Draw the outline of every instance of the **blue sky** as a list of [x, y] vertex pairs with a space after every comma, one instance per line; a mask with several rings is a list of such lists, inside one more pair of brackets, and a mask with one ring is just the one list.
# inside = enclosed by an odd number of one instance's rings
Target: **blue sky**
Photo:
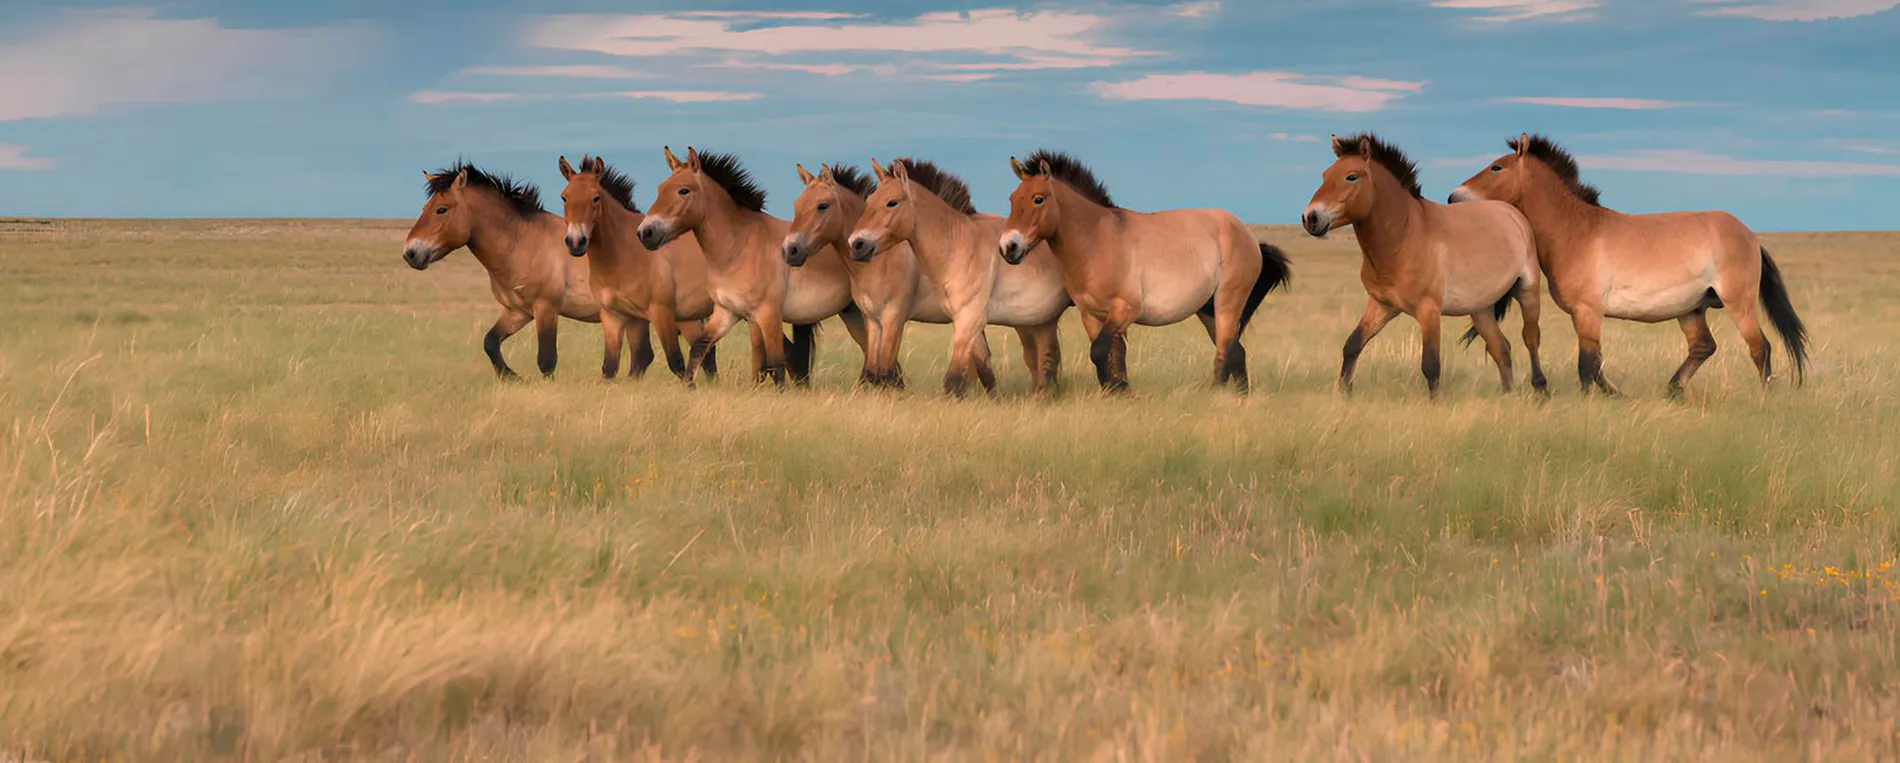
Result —
[[944, 0], [808, 0], [804, 2], [451, 2], [179, 0], [148, 6], [8, 0], [0, 19], [0, 216], [414, 216], [420, 207], [419, 172], [463, 157], [540, 182], [554, 200], [558, 154], [601, 153], [636, 176], [644, 204], [663, 169], [661, 144], [737, 152], [774, 194], [769, 210], [785, 216], [798, 185], [792, 165], [910, 154], [933, 159], [971, 180], [980, 209], [1002, 211], [1013, 182], [1006, 159], [1040, 146], [1070, 150], [1093, 164], [1123, 204], [1139, 209], [1216, 205], [1258, 222], [1293, 222], [1329, 161], [1327, 133], [1373, 129], [1405, 148], [1422, 164], [1427, 194], [1440, 198], [1522, 131], [1545, 131], [1574, 149], [1610, 205], [1630, 212], [1722, 207], [1763, 230], [1900, 228], [1900, 0], [1227, 0], [1054, 2], [1022, 5]]

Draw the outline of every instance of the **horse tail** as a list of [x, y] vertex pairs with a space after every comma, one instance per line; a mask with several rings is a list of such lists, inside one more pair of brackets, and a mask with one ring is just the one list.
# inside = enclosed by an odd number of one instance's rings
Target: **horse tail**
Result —
[[1259, 246], [1262, 257], [1262, 270], [1244, 305], [1240, 320], [1240, 328], [1244, 331], [1267, 295], [1274, 290], [1290, 284], [1291, 280], [1290, 262], [1284, 252], [1274, 245], [1262, 242]]
[[[1508, 291], [1494, 306], [1492, 311], [1495, 320], [1502, 321], [1508, 314], [1510, 306], [1517, 292], [1515, 285], [1512, 290]], [[1475, 325], [1468, 330], [1461, 339], [1461, 347], [1468, 347], [1480, 337]]]
[[1796, 381], [1798, 386], [1804, 379], [1808, 359], [1807, 352], [1808, 335], [1804, 324], [1794, 309], [1780, 271], [1766, 249], [1761, 247], [1762, 271], [1759, 292], [1760, 299], [1770, 321], [1782, 337], [1796, 368]]

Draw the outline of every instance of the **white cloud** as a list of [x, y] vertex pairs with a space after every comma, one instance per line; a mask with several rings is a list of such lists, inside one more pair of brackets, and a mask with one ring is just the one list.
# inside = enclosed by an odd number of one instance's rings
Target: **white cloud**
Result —
[[652, 76], [649, 72], [624, 67], [604, 65], [559, 65], [555, 66], [487, 66], [473, 67], [461, 70], [460, 74], [476, 76], [538, 78], [611, 79], [634, 79]]
[[966, 83], [984, 81], [994, 79], [1000, 75], [995, 73], [985, 72], [973, 72], [971, 73], [926, 75], [926, 79], [945, 82], [958, 83]]
[[1811, 21], [1865, 16], [1890, 10], [1900, 6], [1900, 0], [1696, 0], [1715, 7], [1707, 11], [1708, 15], [1740, 16], [1775, 21]]
[[1307, 143], [1320, 143], [1326, 139], [1320, 136], [1314, 135], [1292, 134], [1284, 132], [1275, 132], [1268, 135], [1273, 141]]
[[1115, 83], [1097, 82], [1091, 88], [1103, 97], [1115, 100], [1202, 100], [1329, 112], [1365, 112], [1378, 111], [1407, 92], [1419, 92], [1425, 83], [1350, 77], [1319, 77], [1279, 71], [1233, 74], [1196, 72], [1180, 74], [1154, 74], [1132, 81]]
[[49, 158], [27, 156], [28, 147], [12, 144], [0, 144], [0, 171], [22, 171], [26, 172], [49, 171], [57, 168], [57, 162]]
[[1176, 15], [1185, 18], [1205, 18], [1219, 13], [1222, 9], [1222, 4], [1220, 0], [1205, 0], [1201, 2], [1193, 2], [1181, 5], [1175, 6], [1174, 11]]
[[663, 100], [681, 103], [743, 102], [762, 98], [761, 93], [690, 90], [650, 90], [618, 91], [565, 94], [424, 90], [411, 95], [408, 100], [413, 103], [425, 105], [466, 104], [484, 104], [531, 101], [639, 99]]
[[[882, 23], [842, 14], [775, 16], [715, 14], [631, 15], [561, 15], [544, 17], [530, 25], [526, 40], [534, 47], [591, 52], [630, 58], [655, 58], [712, 54], [730, 58], [776, 57], [836, 53], [872, 53], [995, 58], [999, 65], [1017, 68], [1066, 68], [1111, 66], [1149, 53], [1099, 42], [1115, 19], [1101, 14], [1059, 11], [1020, 12], [1009, 9], [985, 9], [965, 13], [947, 12], [929, 13], [904, 22]], [[791, 23], [756, 25], [735, 22], [760, 18]]]
[[777, 63], [729, 59], [723, 62], [708, 65], [718, 68], [792, 72], [811, 74], [823, 76], [839, 76], [856, 72], [871, 71], [883, 73], [894, 73], [896, 67], [842, 64], [817, 64]]
[[1588, 12], [1600, 5], [1600, 0], [1433, 0], [1432, 7], [1481, 12], [1476, 17], [1478, 21], [1501, 23], [1543, 18], [1558, 20], [1574, 20], [1586, 17]]
[[1829, 148], [1865, 154], [1881, 156], [1900, 156], [1900, 146], [1863, 141], [1828, 140], [1819, 142], [1818, 145]]
[[1630, 110], [1661, 110], [1689, 108], [1709, 105], [1702, 103], [1633, 98], [1599, 97], [1513, 97], [1497, 99], [1497, 102], [1586, 109]]
[[94, 115], [113, 105], [204, 102], [264, 94], [281, 90], [287, 83], [322, 75], [342, 62], [355, 61], [368, 36], [365, 28], [347, 26], [273, 30], [223, 28], [215, 18], [159, 19], [152, 8], [68, 11], [39, 26], [10, 29], [23, 40], [0, 44], [0, 120]]

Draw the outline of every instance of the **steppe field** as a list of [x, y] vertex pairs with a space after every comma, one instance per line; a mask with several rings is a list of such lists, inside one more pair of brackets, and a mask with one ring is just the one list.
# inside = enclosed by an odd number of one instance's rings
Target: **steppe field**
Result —
[[[1733, 325], [1715, 314], [1719, 352], [1680, 402], [1663, 395], [1684, 343], [1675, 326], [1611, 325], [1604, 346], [1620, 400], [1580, 396], [1568, 318], [1547, 305], [1545, 354], [1555, 395], [1501, 394], [1481, 348], [1448, 350], [1444, 399], [1425, 400], [1414, 325], [1403, 319], [1367, 351], [1354, 398], [1334, 392], [1340, 345], [1365, 304], [1349, 231], [1321, 243], [1291, 228], [1261, 229], [1295, 258], [1293, 289], [1270, 297], [1247, 337], [1256, 390], [1246, 397], [1211, 389], [1211, 349], [1198, 323], [1132, 334], [1133, 396], [1096, 393], [1079, 325], [1066, 329], [1066, 392], [1031, 399], [1013, 334], [993, 331], [1003, 399], [948, 400], [937, 395], [948, 331], [914, 326], [906, 350], [909, 393], [854, 392], [858, 351], [834, 322], [811, 390], [761, 390], [734, 374], [694, 392], [667, 376], [601, 383], [597, 326], [565, 323], [558, 377], [505, 384], [492, 376], [478, 346], [495, 313], [484, 274], [465, 251], [423, 274], [398, 259], [407, 222], [0, 222], [0, 760], [1049, 760], [1856, 760], [1900, 757], [1900, 234], [1804, 234], [1767, 237], [1816, 340], [1808, 385], [1760, 389]], [[744, 369], [747, 350], [739, 334], [722, 349], [726, 370]], [[508, 344], [511, 364], [533, 369], [532, 336]]]

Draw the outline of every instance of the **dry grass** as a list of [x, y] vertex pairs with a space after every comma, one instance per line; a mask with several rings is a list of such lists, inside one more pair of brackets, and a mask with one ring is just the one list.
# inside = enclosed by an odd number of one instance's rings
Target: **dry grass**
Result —
[[[1209, 390], [1210, 353], [1198, 326], [1137, 332], [1132, 399], [1094, 395], [1078, 329], [1067, 333], [1069, 394], [1030, 401], [1010, 336], [997, 332], [1006, 400], [951, 402], [928, 393], [942, 369], [944, 331], [913, 328], [910, 395], [852, 393], [856, 351], [833, 329], [817, 389], [777, 394], [728, 382], [690, 394], [664, 378], [607, 386], [595, 380], [597, 329], [568, 324], [560, 379], [507, 385], [490, 378], [476, 345], [494, 310], [466, 253], [423, 275], [398, 263], [400, 228], [386, 223], [0, 223], [0, 592], [0, 748], [21, 759], [300, 760], [1150, 759], [1868, 759], [1900, 755], [1896, 599], [1900, 272], [1888, 234], [1779, 236], [1770, 240], [1820, 344], [1808, 388], [1759, 391], [1732, 327], [1718, 319], [1721, 350], [1681, 403], [1660, 394], [1682, 351], [1673, 327], [1612, 326], [1607, 369], [1630, 397], [1586, 400], [1574, 391], [1573, 335], [1560, 315], [1546, 318], [1556, 398], [1500, 397], [1480, 350], [1449, 357], [1446, 401], [1427, 405], [1415, 369], [1416, 330], [1402, 323], [1370, 349], [1354, 400], [1331, 393], [1339, 344], [1363, 305], [1351, 242], [1269, 231], [1296, 256], [1296, 290], [1272, 298], [1250, 335], [1257, 394], [1244, 398]], [[530, 343], [516, 340], [512, 362], [531, 368]]]

